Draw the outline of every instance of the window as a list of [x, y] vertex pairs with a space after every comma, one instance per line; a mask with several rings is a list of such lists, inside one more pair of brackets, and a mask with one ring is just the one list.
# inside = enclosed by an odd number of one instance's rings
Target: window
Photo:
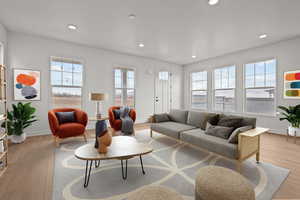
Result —
[[51, 61], [51, 80], [52, 102], [52, 107], [55, 108], [68, 107], [81, 108], [82, 102], [82, 87], [83, 67], [82, 63], [70, 60], [57, 58], [53, 58]]
[[115, 91], [115, 97], [114, 95], [115, 100], [115, 104], [121, 106], [126, 105], [130, 107], [134, 107], [135, 105], [135, 74], [134, 70], [128, 69], [119, 68], [114, 70], [114, 75], [115, 85], [114, 83]]
[[235, 69], [236, 71], [235, 66], [230, 66], [226, 67], [220, 68], [214, 70], [214, 109], [217, 111], [230, 112], [234, 112], [235, 110], [235, 76], [236, 74]]
[[191, 84], [191, 107], [194, 109], [201, 109], [206, 110], [207, 108], [207, 71], [204, 71], [200, 72], [192, 72], [190, 76]]
[[245, 111], [251, 113], [268, 114], [275, 115], [275, 100], [276, 78], [276, 60], [267, 60], [269, 61], [246, 64], [245, 67], [245, 92], [246, 98], [245, 107]]

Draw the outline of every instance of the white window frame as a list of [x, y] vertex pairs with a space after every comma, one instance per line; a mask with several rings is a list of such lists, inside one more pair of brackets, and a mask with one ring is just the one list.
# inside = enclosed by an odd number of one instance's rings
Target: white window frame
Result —
[[[115, 67], [113, 70], [113, 101], [115, 105], [116, 103], [115, 99], [116, 97], [116, 90], [122, 90], [123, 96], [121, 99], [121, 105], [119, 106], [125, 106], [124, 101], [125, 100], [127, 99], [127, 90], [129, 89], [133, 89], [134, 91], [134, 105], [130, 108], [135, 108], [136, 104], [136, 70], [134, 68], [126, 67]], [[115, 81], [115, 70], [121, 70], [122, 72], [122, 85], [125, 87], [120, 88], [116, 88]], [[133, 71], [134, 73], [134, 88], [128, 88], [127, 85], [127, 72], [129, 71]], [[123, 77], [124, 73], [126, 75]]]
[[[233, 65], [226, 65], [221, 67], [217, 67], [213, 69], [212, 74], [212, 81], [213, 79], [212, 86], [212, 109], [214, 112], [225, 113], [237, 113], [237, 96], [236, 98], [237, 91], [236, 87], [237, 83], [237, 68], [235, 64], [231, 64]], [[216, 89], [215, 81], [215, 71], [219, 69], [228, 68], [230, 67], [234, 67], [235, 68], [235, 72], [234, 77], [235, 77], [234, 88], [222, 88]], [[215, 104], [216, 103], [215, 98], [216, 91], [218, 91], [219, 90], [234, 90], [234, 102], [233, 107], [234, 105], [234, 109], [233, 111], [217, 110]], [[229, 80], [229, 73], [228, 75], [228, 82]], [[222, 86], [222, 82], [221, 80], [221, 84]]]
[[[189, 76], [190, 82], [190, 95], [189, 93], [190, 99], [190, 108], [196, 110], [202, 110], [207, 111], [208, 109], [208, 97], [209, 93], [208, 88], [208, 73], [210, 73], [206, 70], [201, 70], [203, 71], [194, 71], [190, 72]], [[192, 102], [193, 104], [192, 100], [192, 96], [194, 95], [192, 95], [194, 91], [202, 91], [206, 92], [206, 108], [204, 109], [198, 108], [194, 108]], [[193, 85], [192, 74], [195, 73], [205, 73], [206, 71], [206, 85], [206, 89], [199, 89], [193, 90]], [[205, 81], [205, 80], [201, 80], [201, 81]]]
[[[80, 108], [83, 108], [84, 102], [83, 102], [84, 84], [85, 79], [84, 78], [85, 76], [84, 63], [82, 60], [69, 58], [59, 57], [51, 56], [50, 59], [49, 75], [49, 79], [50, 91], [49, 89], [50, 95], [50, 107], [52, 110], [53, 106], [53, 96], [52, 87], [56, 87], [73, 88], [80, 88], [81, 90], [81, 101]], [[66, 62], [70, 63], [81, 64], [82, 66], [82, 85], [80, 86], [74, 86], [56, 85], [52, 85], [51, 74], [52, 71], [56, 71], [51, 69], [52, 65], [52, 61], [54, 61], [56, 60], [59, 62]]]
[[[277, 116], [276, 111], [277, 105], [277, 101], [278, 77], [278, 63], [276, 58], [267, 58], [269, 59], [264, 59], [252, 62], [247, 62], [247, 63], [243, 65], [243, 106], [243, 113], [250, 115], [256, 116], [275, 117]], [[270, 86], [264, 87], [255, 87], [255, 67], [254, 70], [254, 87], [252, 87], [246, 88], [246, 65], [251, 64], [255, 64], [257, 63], [271, 61], [271, 60], [275, 60], [275, 77], [274, 96], [274, 113], [272, 114], [268, 114], [252, 112], [247, 112], [246, 108], [247, 106], [247, 94], [246, 90], [249, 89], [263, 89], [274, 88]], [[266, 76], [266, 74], [263, 75]], [[265, 78], [264, 82], [266, 80]]]

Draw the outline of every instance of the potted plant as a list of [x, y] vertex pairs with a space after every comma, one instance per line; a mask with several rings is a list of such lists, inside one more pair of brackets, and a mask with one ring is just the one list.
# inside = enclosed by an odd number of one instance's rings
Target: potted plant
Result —
[[1, 126], [4, 128], [6, 124], [7, 123], [7, 127], [8, 135], [10, 136], [10, 140], [14, 143], [22, 143], [26, 138], [26, 133], [24, 133], [24, 129], [30, 126], [33, 122], [37, 121], [35, 115], [33, 114], [37, 111], [36, 110], [35, 108], [31, 106], [31, 103], [26, 103], [24, 104], [20, 102], [17, 105], [13, 104], [12, 106], [13, 110], [11, 111], [7, 111], [7, 122], [6, 122], [3, 122]]
[[293, 136], [296, 135], [300, 134], [300, 103], [299, 105], [293, 106], [289, 106], [287, 107], [283, 106], [279, 106], [277, 107], [283, 111], [283, 112], [280, 114], [284, 116], [280, 118], [281, 122], [283, 120], [287, 120], [290, 124], [288, 128], [288, 134]]

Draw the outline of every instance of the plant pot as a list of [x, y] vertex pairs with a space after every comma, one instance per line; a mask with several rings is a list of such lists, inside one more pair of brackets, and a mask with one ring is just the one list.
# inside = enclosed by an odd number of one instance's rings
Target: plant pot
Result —
[[300, 128], [295, 127], [291, 126], [289, 126], [288, 129], [288, 134], [291, 136], [300, 136]]
[[24, 142], [26, 138], [26, 133], [21, 134], [20, 136], [16, 135], [11, 135], [10, 138], [11, 142], [14, 143], [18, 143], [16, 144]]

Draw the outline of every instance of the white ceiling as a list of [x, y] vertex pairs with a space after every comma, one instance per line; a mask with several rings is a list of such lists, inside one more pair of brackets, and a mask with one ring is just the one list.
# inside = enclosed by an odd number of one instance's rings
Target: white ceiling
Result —
[[[10, 30], [43, 36], [116, 51], [159, 59], [180, 64], [184, 64], [213, 57], [240, 50], [275, 42], [300, 35], [300, 0], [221, 0], [217, 6], [209, 6], [206, 0], [0, 0], [0, 22]], [[80, 28], [76, 31], [71, 31], [66, 28], [67, 24], [75, 24]], [[263, 40], [257, 38], [261, 33], [267, 33], [269, 37]], [[128, 15], [133, 13], [138, 17], [133, 20], [128, 19]], [[137, 47], [138, 42], [143, 42], [146, 46], [142, 48]], [[197, 55], [197, 59], [192, 59], [191, 55]]]

